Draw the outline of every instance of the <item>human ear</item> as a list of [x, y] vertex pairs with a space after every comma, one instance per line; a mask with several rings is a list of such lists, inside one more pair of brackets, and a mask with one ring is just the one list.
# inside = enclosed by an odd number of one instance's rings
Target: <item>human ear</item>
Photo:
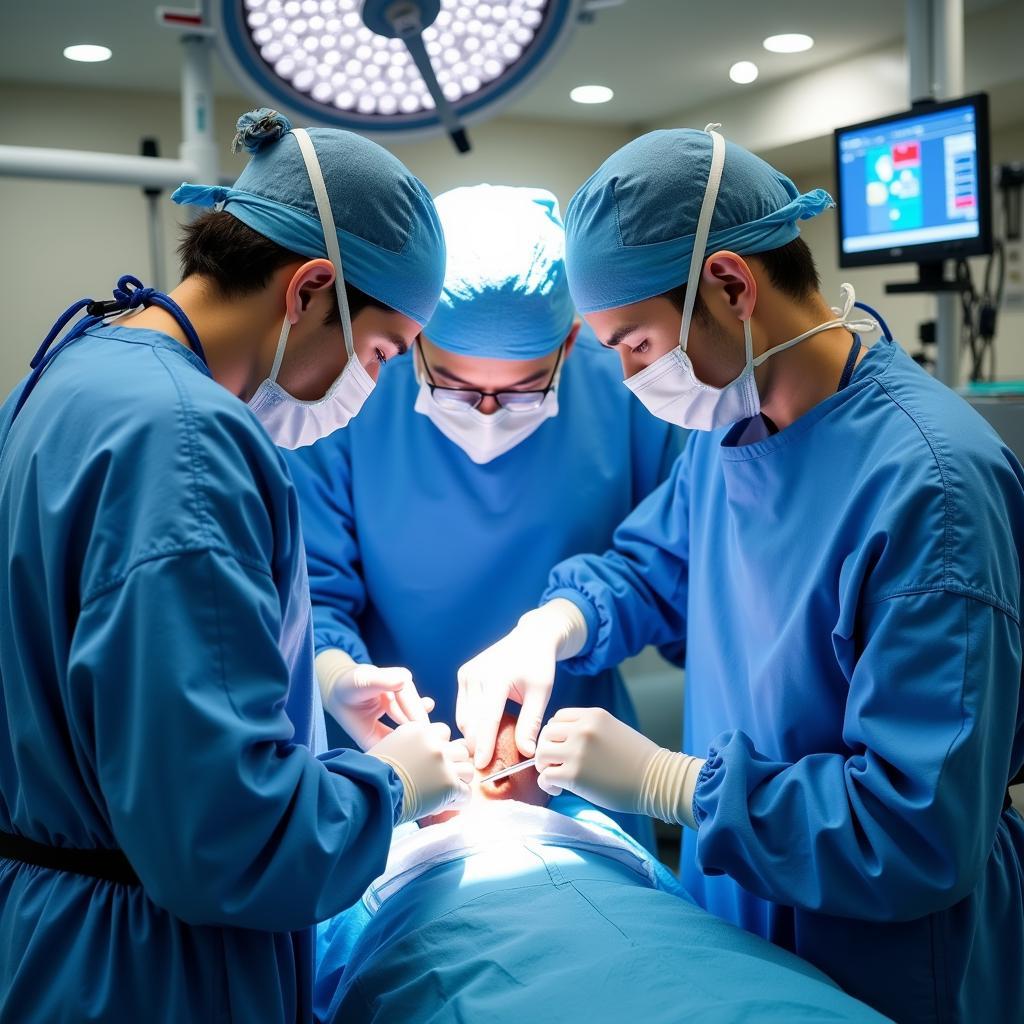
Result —
[[286, 305], [286, 315], [293, 327], [308, 308], [313, 295], [333, 287], [335, 279], [334, 267], [329, 260], [320, 258], [308, 261], [299, 266], [293, 274], [288, 284], [285, 297]]
[[723, 313], [727, 309], [730, 315], [742, 321], [749, 320], [756, 304], [757, 284], [749, 266], [743, 258], [732, 252], [722, 251], [714, 254], [705, 261], [702, 277], [708, 306], [719, 305]]

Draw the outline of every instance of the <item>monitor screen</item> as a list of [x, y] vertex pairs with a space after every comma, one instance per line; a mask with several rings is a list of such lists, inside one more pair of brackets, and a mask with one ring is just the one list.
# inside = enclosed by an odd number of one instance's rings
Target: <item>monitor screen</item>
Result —
[[987, 116], [983, 96], [930, 105], [911, 112], [835, 131], [840, 223], [840, 266], [852, 266], [911, 261], [923, 262], [983, 253], [990, 247]]

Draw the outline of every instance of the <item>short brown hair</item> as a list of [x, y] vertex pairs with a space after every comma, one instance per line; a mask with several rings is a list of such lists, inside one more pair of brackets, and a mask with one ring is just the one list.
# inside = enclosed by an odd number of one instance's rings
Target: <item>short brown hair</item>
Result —
[[[748, 258], [758, 260], [764, 267], [772, 284], [787, 295], [801, 302], [808, 300], [820, 287], [820, 279], [811, 251], [802, 238], [798, 237], [791, 242], [777, 249], [752, 255]], [[661, 297], [668, 299], [681, 313], [685, 302], [686, 282], [664, 293]], [[708, 313], [699, 293], [695, 299], [694, 316], [707, 320]]]
[[[278, 269], [291, 263], [304, 262], [307, 258], [281, 246], [257, 232], [229, 213], [212, 211], [204, 214], [184, 226], [178, 250], [182, 277], [201, 276], [213, 281], [223, 297], [237, 297], [258, 291], [265, 287]], [[355, 317], [363, 308], [374, 307], [390, 312], [391, 308], [346, 282], [345, 286], [351, 317]], [[324, 323], [340, 322], [336, 298]]]

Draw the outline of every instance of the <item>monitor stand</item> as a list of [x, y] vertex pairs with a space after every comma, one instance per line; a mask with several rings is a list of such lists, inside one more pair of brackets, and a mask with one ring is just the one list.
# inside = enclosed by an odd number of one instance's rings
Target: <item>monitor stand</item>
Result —
[[918, 277], [917, 281], [890, 283], [885, 285], [886, 294], [931, 294], [945, 292], [956, 292], [961, 290], [962, 286], [957, 280], [945, 278], [945, 261], [933, 261], [918, 264]]

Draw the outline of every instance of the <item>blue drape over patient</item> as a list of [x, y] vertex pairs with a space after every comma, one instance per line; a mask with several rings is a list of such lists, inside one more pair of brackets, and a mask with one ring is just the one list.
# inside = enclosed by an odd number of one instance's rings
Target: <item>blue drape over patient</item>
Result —
[[[483, 816], [475, 823], [455, 822], [396, 838], [386, 877], [375, 882], [359, 904], [319, 929], [316, 1001], [319, 1017], [329, 1024], [373, 1024], [484, 1021], [495, 1023], [640, 1020], [647, 1024], [758, 1022], [764, 1024], [833, 1021], [880, 1023], [884, 1018], [844, 994], [808, 963], [701, 910], [685, 894], [676, 879], [601, 812], [567, 793], [544, 808], [494, 804], [469, 811]], [[441, 840], [431, 834], [449, 830]]]

